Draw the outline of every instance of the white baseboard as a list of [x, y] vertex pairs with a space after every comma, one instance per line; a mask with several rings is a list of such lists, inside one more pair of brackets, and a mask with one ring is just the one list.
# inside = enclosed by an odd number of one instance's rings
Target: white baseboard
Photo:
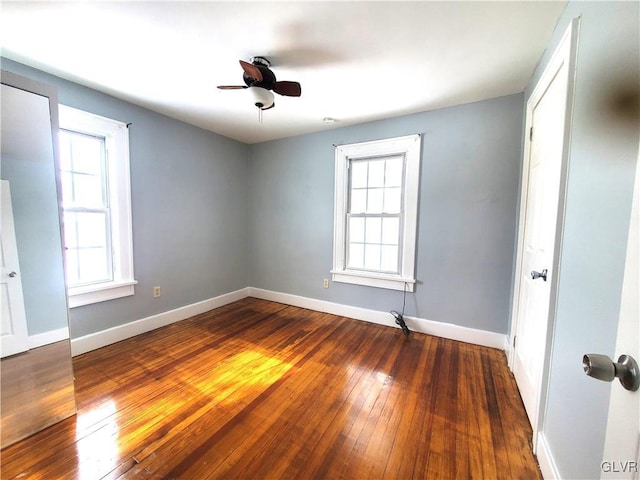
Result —
[[559, 472], [549, 446], [542, 431], [538, 436], [536, 452], [537, 459], [544, 479], [546, 480], [561, 479]]
[[[288, 294], [251, 287], [248, 287], [248, 295], [254, 297], [332, 314], [370, 322], [392, 327], [398, 328], [392, 315], [388, 312], [373, 310]], [[431, 335], [504, 350], [508, 340], [506, 335], [502, 334], [414, 317], [404, 316], [406, 323], [410, 330]]]
[[[294, 295], [251, 287], [247, 287], [242, 289], [210, 299], [151, 316], [122, 325], [71, 340], [72, 355], [76, 356], [176, 322], [248, 297], [253, 297], [277, 302], [392, 327], [399, 328], [390, 313], [351, 306]], [[405, 320], [410, 330], [436, 336], [504, 350], [508, 341], [506, 335], [492, 332], [418, 318], [405, 316]]]
[[29, 336], [28, 338], [29, 348], [32, 349], [36, 348], [60, 341], [64, 340], [69, 339], [69, 327], [63, 328]]
[[513, 345], [512, 340], [508, 334], [506, 335], [505, 336], [505, 341], [503, 351], [504, 349], [507, 360], [507, 363], [510, 370], [514, 370], [512, 365], [513, 361]]
[[72, 356], [76, 356], [126, 339], [191, 317], [242, 299], [248, 297], [248, 289], [245, 288], [225, 294], [206, 300], [148, 317], [122, 325], [71, 340], [71, 346]]

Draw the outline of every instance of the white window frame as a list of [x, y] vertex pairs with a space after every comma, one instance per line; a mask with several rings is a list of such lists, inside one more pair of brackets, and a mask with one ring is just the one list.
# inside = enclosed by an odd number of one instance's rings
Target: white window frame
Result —
[[105, 143], [107, 159], [107, 177], [109, 201], [111, 212], [111, 240], [113, 264], [113, 280], [89, 285], [68, 288], [69, 307], [71, 308], [133, 295], [135, 292], [134, 287], [137, 282], [134, 278], [130, 180], [129, 135], [127, 124], [122, 122], [63, 105], [59, 105], [59, 128], [106, 138]]
[[[337, 146], [335, 153], [335, 186], [333, 268], [331, 272], [333, 281], [374, 287], [413, 292], [416, 281], [415, 274], [415, 262], [419, 187], [420, 175], [421, 135], [415, 135]], [[349, 165], [352, 160], [362, 160], [388, 157], [402, 155], [405, 160], [403, 201], [402, 236], [400, 270], [398, 274], [381, 273], [350, 269], [346, 267], [347, 231], [347, 219], [349, 195]]]

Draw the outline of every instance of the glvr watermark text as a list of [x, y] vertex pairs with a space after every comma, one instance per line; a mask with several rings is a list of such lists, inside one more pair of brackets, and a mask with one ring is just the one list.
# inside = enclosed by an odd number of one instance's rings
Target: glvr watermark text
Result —
[[608, 461], [606, 460], [601, 463], [601, 470], [606, 473], [638, 473], [639, 469], [639, 465], [638, 461]]

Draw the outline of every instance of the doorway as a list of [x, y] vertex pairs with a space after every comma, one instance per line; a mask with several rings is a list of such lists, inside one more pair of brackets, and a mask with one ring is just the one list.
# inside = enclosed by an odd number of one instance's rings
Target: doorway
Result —
[[526, 411], [533, 429], [533, 447], [535, 453], [538, 428], [541, 423], [544, 406], [545, 384], [548, 374], [549, 351], [553, 334], [558, 276], [559, 254], [562, 235], [568, 137], [570, 129], [572, 97], [578, 24], [577, 18], [569, 26], [528, 100], [526, 108], [526, 134], [523, 163], [520, 216], [512, 313], [510, 365], [516, 379]]

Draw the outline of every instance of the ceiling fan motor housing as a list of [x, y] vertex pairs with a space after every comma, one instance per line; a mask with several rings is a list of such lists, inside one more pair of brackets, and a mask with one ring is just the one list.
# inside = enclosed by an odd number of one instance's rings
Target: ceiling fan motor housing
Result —
[[262, 80], [260, 81], [250, 76], [245, 72], [243, 74], [243, 79], [246, 85], [250, 87], [253, 86], [264, 88], [268, 90], [272, 90], [276, 82], [276, 78], [273, 72], [265, 65], [259, 62], [254, 59], [253, 65], [257, 67], [260, 71], [262, 75]]

